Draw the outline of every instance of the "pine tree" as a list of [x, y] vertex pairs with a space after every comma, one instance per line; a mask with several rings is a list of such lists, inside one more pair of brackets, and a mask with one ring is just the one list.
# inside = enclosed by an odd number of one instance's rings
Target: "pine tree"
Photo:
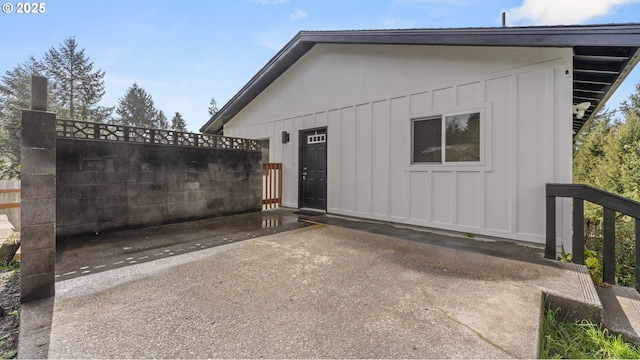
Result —
[[611, 183], [615, 184], [614, 192], [631, 199], [640, 200], [640, 109], [634, 106], [624, 111], [625, 117], [625, 121], [619, 125], [612, 135], [610, 146], [605, 149], [607, 162], [611, 165], [609, 169], [602, 169], [605, 171], [612, 171], [608, 176]]
[[[615, 194], [638, 201], [640, 197], [640, 84], [637, 84], [636, 91], [620, 108], [624, 116], [624, 120], [611, 121], [608, 114], [598, 114], [589, 128], [576, 139], [574, 150], [574, 182], [585, 183]], [[633, 273], [635, 260], [634, 249], [635, 244], [633, 219], [616, 212], [615, 228], [616, 284], [626, 286], [635, 286], [636, 279]], [[585, 240], [586, 248], [595, 254], [594, 260], [602, 257], [602, 244], [597, 231], [601, 226], [603, 207], [585, 201], [584, 208], [587, 236]]]
[[216, 102], [215, 98], [212, 98], [210, 102], [209, 109], [208, 107], [209, 116], [212, 117], [216, 114], [219, 110], [217, 106], [217, 102]]
[[91, 111], [89, 115], [85, 120], [85, 121], [101, 123], [112, 123], [113, 119], [112, 115], [115, 107], [110, 107], [98, 106]]
[[612, 127], [612, 122], [609, 113], [605, 111], [596, 115], [593, 120], [589, 123], [588, 128], [583, 130], [579, 136], [575, 139], [573, 155], [573, 174], [574, 182], [589, 184], [594, 186], [598, 186], [598, 181], [596, 177], [596, 169], [602, 166], [601, 164], [604, 160], [604, 145], [607, 140], [610, 131]]
[[170, 128], [169, 123], [166, 116], [162, 110], [159, 110], [158, 112], [156, 124], [156, 128], [161, 129], [168, 129]]
[[187, 132], [186, 123], [182, 116], [179, 112], [176, 112], [174, 116], [171, 121], [171, 129], [175, 131]]
[[100, 70], [93, 71], [93, 64], [84, 53], [84, 49], [79, 50], [74, 37], [69, 37], [57, 48], [52, 48], [45, 54], [44, 63], [46, 67], [46, 71], [53, 85], [54, 94], [61, 106], [58, 117], [74, 120], [82, 120], [103, 121], [110, 116], [112, 108], [105, 108], [97, 105], [104, 94], [104, 72]]
[[[573, 174], [574, 182], [588, 184], [606, 191], [636, 200], [640, 200], [640, 84], [637, 85], [635, 94], [630, 95], [629, 99], [622, 104], [621, 109], [624, 115], [624, 121], [611, 121], [610, 113], [602, 112], [598, 114], [588, 128], [576, 140], [574, 148]], [[602, 212], [601, 207], [585, 204], [585, 217], [594, 220], [600, 218]]]
[[[590, 124], [581, 133], [576, 139], [574, 144], [573, 161], [573, 182], [590, 185], [598, 188], [605, 189], [610, 186], [609, 182], [601, 172], [607, 166], [605, 154], [605, 144], [609, 142], [610, 133], [613, 126], [609, 112], [603, 111], [596, 115]], [[602, 207], [589, 203], [585, 203], [585, 217], [592, 221], [599, 221], [602, 215]]]
[[640, 82], [636, 86], [636, 92], [630, 95], [628, 99], [620, 106], [624, 114], [625, 121], [618, 134], [620, 137], [619, 141], [622, 145], [620, 148], [621, 153], [620, 160], [620, 180], [623, 191], [623, 195], [635, 200], [640, 201]]
[[[41, 76], [45, 70], [44, 65], [32, 56], [30, 56], [27, 61], [6, 72], [0, 79], [0, 178], [15, 178], [19, 177], [19, 173], [21, 138], [20, 134], [21, 130], [21, 110], [30, 108], [31, 90], [31, 76], [36, 75]], [[56, 105], [49, 95], [49, 111], [55, 111]]]
[[635, 114], [635, 116], [640, 116], [640, 82], [636, 86], [636, 93], [630, 95], [628, 99], [621, 104], [620, 108], [627, 116], [630, 114]]
[[135, 82], [127, 91], [124, 97], [120, 98], [116, 110], [116, 114], [120, 116], [114, 122], [122, 125], [151, 128], [169, 128], [167, 119], [163, 112], [156, 109], [151, 96]]

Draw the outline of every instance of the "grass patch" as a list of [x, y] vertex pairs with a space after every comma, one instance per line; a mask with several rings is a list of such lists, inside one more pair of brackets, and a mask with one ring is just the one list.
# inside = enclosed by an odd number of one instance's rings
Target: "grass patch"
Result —
[[588, 358], [607, 359], [611, 358], [628, 359], [640, 359], [640, 346], [625, 342], [620, 335], [613, 335], [599, 324], [595, 324], [585, 320], [572, 322], [567, 322], [565, 317], [557, 310], [545, 310], [543, 322], [543, 341], [540, 354], [540, 358]]
[[0, 272], [6, 272], [15, 273], [18, 268], [19, 270], [19, 262], [12, 261], [10, 262], [4, 262], [0, 263]]

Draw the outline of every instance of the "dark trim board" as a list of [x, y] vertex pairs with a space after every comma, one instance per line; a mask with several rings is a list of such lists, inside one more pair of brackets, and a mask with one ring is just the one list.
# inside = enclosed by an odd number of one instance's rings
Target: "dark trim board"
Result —
[[300, 209], [297, 211], [293, 212], [293, 214], [308, 216], [317, 216], [324, 215], [327, 213], [313, 210], [304, 209]]

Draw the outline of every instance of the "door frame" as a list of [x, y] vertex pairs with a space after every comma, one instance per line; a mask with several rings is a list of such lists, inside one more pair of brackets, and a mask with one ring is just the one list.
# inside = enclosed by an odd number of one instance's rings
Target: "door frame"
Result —
[[[327, 173], [325, 181], [325, 192], [327, 195], [327, 204], [328, 202], [328, 193], [326, 188], [328, 184], [328, 126], [322, 126], [320, 127], [316, 127], [304, 129], [299, 130], [298, 135], [298, 171], [297, 175], [298, 185], [298, 209], [302, 208], [303, 200], [303, 184], [302, 180], [303, 162], [302, 160], [303, 156], [303, 148], [306, 144], [306, 141], [303, 142], [303, 133], [309, 133], [320, 130], [324, 130], [325, 132], [327, 151]], [[326, 208], [323, 210], [326, 211]]]

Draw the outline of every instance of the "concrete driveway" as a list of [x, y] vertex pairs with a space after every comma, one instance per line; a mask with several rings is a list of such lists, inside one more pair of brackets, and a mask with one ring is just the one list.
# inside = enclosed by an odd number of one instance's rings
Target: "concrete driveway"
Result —
[[[537, 358], [542, 294], [560, 289], [581, 291], [576, 279], [582, 274], [574, 268], [564, 268], [542, 258], [542, 250], [508, 243], [485, 243], [475, 240], [450, 238], [442, 235], [421, 235], [434, 240], [429, 242], [412, 241], [339, 226], [317, 225], [251, 239], [58, 281], [53, 309], [48, 354], [50, 358], [478, 358]], [[473, 248], [482, 249], [486, 246], [496, 248], [508, 247], [519, 255], [514, 258], [491, 255], [491, 251], [469, 251]]]

